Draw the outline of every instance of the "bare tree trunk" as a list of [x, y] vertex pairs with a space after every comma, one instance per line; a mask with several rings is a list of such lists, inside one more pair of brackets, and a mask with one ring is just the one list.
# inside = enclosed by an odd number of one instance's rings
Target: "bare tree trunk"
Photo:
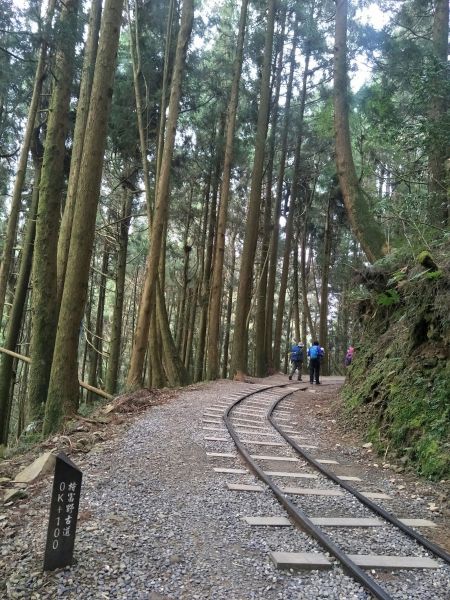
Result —
[[286, 234], [283, 263], [282, 272], [280, 282], [279, 294], [276, 318], [274, 342], [273, 349], [273, 360], [276, 372], [280, 369], [281, 359], [280, 353], [281, 349], [282, 326], [289, 269], [291, 244], [293, 235], [294, 219], [300, 195], [300, 166], [301, 152], [303, 137], [303, 125], [306, 100], [307, 84], [309, 73], [310, 47], [306, 49], [305, 62], [305, 66], [302, 81], [302, 87], [299, 111], [299, 120], [293, 174], [292, 191], [288, 217], [286, 227]]
[[198, 292], [199, 290], [197, 285], [193, 291], [193, 297], [191, 303], [191, 307], [189, 315], [189, 324], [187, 337], [186, 342], [186, 348], [184, 360], [185, 367], [189, 374], [193, 373], [192, 372], [191, 364], [192, 360], [192, 354], [195, 325], [196, 312], [197, 308]]
[[158, 182], [160, 174], [163, 155], [164, 139], [166, 120], [166, 113], [168, 96], [169, 82], [169, 75], [171, 68], [171, 58], [172, 54], [171, 50], [174, 36], [173, 29], [176, 0], [170, 0], [168, 12], [165, 42], [163, 78], [162, 84], [160, 110], [160, 116], [158, 130], [158, 137], [156, 157], [157, 161], [156, 170], [156, 182]]
[[296, 61], [295, 54], [297, 45], [298, 23], [297, 17], [295, 25], [290, 58], [290, 70], [286, 93], [286, 100], [283, 125], [280, 144], [281, 145], [277, 185], [276, 192], [272, 231], [269, 254], [270, 260], [268, 276], [266, 300], [266, 318], [265, 335], [266, 353], [269, 370], [273, 369], [273, 354], [272, 349], [273, 331], [274, 303], [277, 265], [278, 261], [279, 225], [279, 221], [281, 214], [281, 208], [287, 152], [289, 130], [291, 119], [291, 113], [290, 109], [292, 94], [294, 74], [296, 66]]
[[[303, 304], [303, 313], [308, 324], [311, 337], [316, 340], [316, 334], [311, 315], [308, 299], [308, 280], [306, 260], [306, 254], [308, 223], [308, 210], [309, 206], [307, 206], [304, 214], [303, 229], [301, 251], [301, 281]], [[303, 333], [306, 342], [306, 326]]]
[[430, 132], [429, 139], [430, 197], [430, 204], [428, 213], [431, 223], [439, 227], [444, 227], [450, 224], [450, 211], [448, 177], [445, 164], [448, 156], [448, 140], [445, 133], [447, 130], [443, 126], [447, 114], [449, 102], [448, 93], [448, 67], [447, 63], [448, 47], [449, 13], [449, 5], [448, 0], [434, 0], [435, 6], [432, 37], [433, 41], [433, 55], [429, 117]]
[[291, 334], [291, 329], [292, 307], [291, 303], [288, 310], [286, 322], [286, 334], [285, 345], [284, 360], [283, 371], [286, 375], [288, 373], [289, 361], [289, 351], [291, 346], [290, 342]]
[[40, 183], [39, 200], [33, 261], [33, 316], [29, 394], [28, 404], [32, 420], [39, 420], [43, 417], [49, 381], [58, 316], [57, 287], [57, 251], [61, 202], [64, 180], [65, 137], [67, 133], [77, 29], [78, 0], [67, 0], [61, 11], [59, 37], [56, 48], [55, 74], [48, 121]]
[[271, 236], [273, 171], [275, 150], [275, 139], [278, 121], [278, 108], [280, 93], [286, 21], [286, 9], [284, 9], [282, 19], [282, 29], [279, 35], [277, 46], [278, 59], [273, 78], [275, 85], [275, 91], [272, 103], [273, 111], [271, 118], [271, 127], [268, 148], [268, 157], [264, 214], [263, 225], [263, 237], [261, 245], [261, 269], [257, 293], [255, 322], [255, 368], [257, 377], [265, 377], [268, 371], [269, 361], [266, 343], [266, 323], [267, 286], [268, 280], [270, 240]]
[[[220, 176], [223, 158], [223, 152], [222, 143], [225, 124], [223, 119], [221, 119], [216, 136], [216, 156], [214, 173], [212, 177], [212, 192], [209, 215], [208, 230], [206, 253], [204, 261], [203, 278], [201, 297], [201, 309], [199, 333], [199, 340], [196, 367], [196, 380], [202, 380], [203, 378], [205, 369], [207, 341], [208, 315], [210, 300], [212, 271], [210, 267], [214, 264], [215, 256], [219, 250], [216, 234], [217, 204], [219, 190]], [[216, 248], [213, 247], [216, 239]]]
[[384, 234], [371, 213], [366, 199], [358, 181], [352, 154], [348, 114], [347, 49], [347, 18], [348, 0], [336, 0], [336, 20], [334, 66], [334, 99], [336, 150], [336, 162], [339, 180], [349, 221], [353, 232], [370, 262], [374, 262], [388, 251]]
[[166, 378], [162, 361], [162, 354], [159, 340], [160, 336], [158, 328], [158, 320], [155, 308], [152, 312], [150, 326], [148, 351], [149, 355], [148, 361], [149, 367], [149, 372], [148, 383], [149, 387], [158, 388], [163, 388], [166, 384]]
[[5, 299], [13, 255], [17, 226], [21, 205], [21, 196], [25, 179], [29, 152], [32, 140], [45, 72], [45, 67], [47, 59], [48, 42], [55, 5], [55, 0], [50, 0], [47, 11], [42, 41], [37, 63], [31, 100], [28, 113], [23, 140], [18, 162], [15, 181], [12, 195], [11, 206], [3, 249], [3, 253], [0, 268], [0, 328], [2, 322]]
[[122, 321], [124, 301], [124, 296], [128, 242], [129, 232], [133, 199], [133, 193], [124, 186], [123, 189], [124, 200], [123, 198], [121, 220], [119, 224], [119, 247], [117, 260], [116, 277], [116, 285], [114, 307], [111, 330], [108, 367], [106, 377], [105, 388], [108, 393], [114, 395], [117, 390], [122, 332]]
[[206, 338], [208, 301], [207, 290], [206, 268], [207, 256], [206, 239], [207, 229], [214, 228], [214, 224], [211, 223], [211, 217], [209, 209], [212, 174], [211, 168], [210, 170], [206, 185], [203, 222], [201, 242], [201, 263], [199, 287], [199, 302], [200, 314], [199, 329], [197, 339], [197, 350], [194, 371], [194, 381], [201, 381], [203, 378], [203, 373]]
[[[99, 279], [99, 294], [97, 307], [97, 311], [94, 334], [92, 339], [90, 368], [88, 375], [88, 384], [97, 388], [97, 382], [98, 374], [101, 373], [103, 338], [103, 326], [106, 290], [109, 261], [110, 256], [108, 248], [108, 243], [106, 240], [104, 247], [101, 267], [101, 271]], [[87, 399], [91, 402], [96, 398], [92, 392], [88, 392]]]
[[322, 266], [321, 296], [320, 305], [319, 330], [319, 337], [320, 343], [325, 351], [325, 359], [323, 362], [322, 371], [323, 375], [329, 375], [328, 367], [329, 361], [328, 332], [328, 288], [330, 264], [332, 244], [332, 226], [331, 219], [332, 197], [332, 192], [330, 192], [328, 199], [326, 213], [326, 219], [324, 235], [324, 244]]
[[178, 39], [169, 105], [169, 116], [167, 126], [167, 135], [162, 156], [161, 171], [157, 184], [156, 205], [152, 227], [150, 248], [147, 261], [148, 266], [139, 311], [127, 382], [128, 388], [132, 389], [140, 386], [142, 382], [142, 374], [148, 340], [151, 312], [156, 291], [155, 286], [158, 272], [163, 235], [166, 222], [169, 199], [170, 173], [179, 109], [179, 103], [181, 92], [181, 86], [187, 48], [191, 32], [193, 20], [193, 0], [183, 0], [181, 23]]
[[[4, 347], [15, 352], [19, 337], [26, 301], [30, 277], [32, 262], [39, 195], [39, 185], [41, 166], [40, 160], [35, 160], [34, 184], [31, 203], [23, 245], [23, 250], [19, 274], [16, 286], [14, 299], [9, 319], [5, 338]], [[2, 353], [0, 371], [0, 445], [7, 445], [11, 405], [10, 392], [13, 374], [13, 357]]]
[[294, 243], [293, 264], [293, 301], [294, 331], [295, 339], [298, 341], [302, 340], [301, 336], [300, 327], [300, 316], [299, 293], [299, 288], [298, 265], [298, 234]]
[[226, 119], [226, 137], [224, 163], [219, 209], [216, 243], [209, 307], [208, 322], [208, 346], [207, 379], [217, 379], [219, 371], [219, 339], [220, 317], [225, 240], [228, 214], [228, 207], [230, 192], [231, 171], [233, 160], [234, 138], [239, 92], [239, 84], [241, 76], [248, 4], [248, 0], [242, 0], [233, 73], [233, 77]]
[[247, 369], [247, 360], [248, 318], [251, 301], [251, 294], [253, 275], [253, 268], [258, 236], [258, 227], [254, 226], [259, 222], [262, 182], [270, 100], [270, 78], [275, 15], [275, 0], [268, 0], [268, 11], [260, 92], [260, 98], [255, 145], [255, 150], [250, 197], [247, 212], [247, 217], [243, 251], [241, 258], [240, 272], [235, 321], [235, 333], [233, 343], [231, 371], [232, 376], [242, 377]]
[[67, 193], [65, 206], [61, 223], [57, 254], [57, 282], [58, 306], [60, 305], [66, 272], [74, 210], [74, 206], [78, 185], [79, 175], [88, 115], [97, 50], [102, 8], [102, 0], [92, 0], [89, 22], [88, 36], [86, 42], [81, 79], [79, 97], [76, 112], [76, 118], [74, 131]]
[[226, 318], [224, 329], [223, 361], [222, 370], [222, 377], [226, 379], [228, 372], [229, 346], [231, 330], [231, 321], [233, 302], [234, 280], [236, 258], [235, 239], [237, 234], [233, 234], [231, 246], [232, 250], [232, 260], [230, 270], [230, 280], [228, 290], [228, 294]]
[[189, 384], [189, 379], [188, 374], [181, 360], [170, 330], [164, 298], [159, 281], [157, 281], [157, 296], [156, 300], [157, 306], [157, 320], [159, 325], [163, 348], [164, 365], [169, 385], [175, 387]]
[[191, 212], [193, 192], [193, 188], [192, 184], [189, 196], [188, 216], [187, 214], [183, 244], [184, 256], [183, 275], [181, 295], [180, 314], [181, 317], [178, 321], [176, 332], [176, 337], [175, 339], [177, 347], [180, 353], [182, 348], [187, 324], [186, 317], [186, 304], [189, 280], [189, 269], [190, 255], [192, 248], [189, 243], [189, 232], [191, 220]]
[[99, 196], [106, 139], [107, 125], [112, 93], [123, 5], [123, 0], [106, 0], [104, 8], [87, 125], [82, 157], [72, 230], [72, 234], [61, 306], [44, 423], [44, 434], [48, 434], [57, 428], [63, 415], [75, 411], [78, 404], [78, 370], [77, 359], [79, 330], [85, 306], [90, 263], [92, 253], [97, 205]]

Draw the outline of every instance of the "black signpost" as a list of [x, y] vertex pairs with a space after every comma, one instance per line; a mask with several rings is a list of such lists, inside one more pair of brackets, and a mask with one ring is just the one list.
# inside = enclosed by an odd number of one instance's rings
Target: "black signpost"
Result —
[[51, 502], [49, 522], [43, 570], [52, 570], [72, 564], [79, 502], [81, 487], [82, 473], [64, 453], [60, 452], [56, 456], [56, 460]]

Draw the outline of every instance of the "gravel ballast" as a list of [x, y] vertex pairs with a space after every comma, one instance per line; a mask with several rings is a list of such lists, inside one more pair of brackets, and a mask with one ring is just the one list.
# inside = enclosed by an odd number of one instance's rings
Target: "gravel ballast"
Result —
[[[331, 571], [294, 572], [277, 570], [269, 557], [270, 551], [323, 552], [318, 543], [294, 527], [251, 527], [242, 520], [246, 516], [283, 516], [282, 508], [267, 489], [260, 493], [229, 491], [225, 483], [259, 483], [252, 474], [223, 474], [214, 472], [213, 467], [244, 468], [240, 458], [207, 457], [206, 452], [236, 452], [224, 425], [216, 426], [225, 433], [204, 430], [204, 412], [224, 398], [235, 398], [252, 386], [235, 382], [221, 381], [184, 390], [172, 403], [151, 408], [115, 439], [98, 445], [87, 456], [73, 458], [83, 471], [83, 485], [73, 567], [42, 574], [42, 558], [47, 525], [51, 478], [46, 479], [33, 496], [8, 511], [21, 511], [23, 525], [16, 527], [15, 534], [2, 541], [0, 553], [0, 595], [10, 599], [45, 599], [62, 598], [82, 600], [119, 599], [139, 600], [190, 599], [237, 600], [257, 599], [308, 600], [327, 598], [338, 600], [366, 599], [370, 596], [336, 565]], [[392, 596], [402, 600], [445, 600], [450, 588], [450, 568], [442, 563], [433, 571], [403, 571], [376, 576]], [[343, 460], [337, 451], [331, 454], [326, 431], [309, 415], [302, 431], [301, 418], [295, 413], [302, 396], [297, 393], [292, 412], [299, 424], [295, 428], [319, 446], [321, 456]], [[387, 526], [369, 532], [375, 550], [381, 552], [388, 541], [398, 547], [399, 554], [426, 556], [427, 552], [412, 541], [407, 542]], [[313, 516], [324, 516], [332, 512], [340, 516], [346, 504], [342, 498], [313, 497], [301, 500], [303, 510]], [[277, 479], [281, 486], [330, 487], [321, 476], [316, 480]], [[383, 473], [381, 480], [358, 483], [358, 489], [369, 489], [369, 485], [389, 491], [389, 473]], [[294, 456], [293, 452], [286, 449], [254, 446], [251, 453]], [[332, 528], [332, 538], [350, 551], [350, 532]], [[350, 530], [359, 536], [354, 553], [368, 553], [363, 531]], [[291, 471], [289, 463], [281, 465], [266, 463], [264, 469]], [[230, 440], [226, 442], [206, 441], [204, 437], [217, 435]], [[355, 505], [354, 516], [373, 516]], [[305, 463], [300, 462], [294, 468], [303, 472], [312, 472]], [[264, 442], [263, 435], [241, 436]], [[417, 517], [432, 516], [410, 510]], [[392, 503], [402, 505], [397, 495]]]

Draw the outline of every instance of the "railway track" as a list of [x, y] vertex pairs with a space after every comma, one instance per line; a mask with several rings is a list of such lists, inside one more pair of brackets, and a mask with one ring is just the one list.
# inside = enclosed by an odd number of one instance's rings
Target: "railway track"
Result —
[[[241, 393], [228, 396], [204, 413], [203, 424], [206, 439], [216, 444], [229, 441], [223, 434], [222, 423], [231, 438], [246, 468], [214, 467], [214, 471], [227, 475], [242, 475], [252, 472], [265, 486], [226, 482], [227, 487], [233, 491], [255, 493], [270, 489], [285, 511], [286, 517], [251, 515], [244, 518], [250, 526], [291, 527], [295, 536], [296, 527], [318, 542], [314, 552], [271, 552], [272, 559], [279, 568], [302, 569], [331, 569], [338, 565], [374, 597], [384, 600], [396, 598], [389, 593], [383, 572], [399, 569], [400, 576], [407, 569], [438, 569], [450, 564], [450, 554], [419, 533], [416, 528], [434, 526], [432, 522], [422, 519], [399, 519], [388, 510], [390, 497], [383, 492], [361, 489], [362, 482], [356, 477], [336, 475], [337, 461], [318, 457], [320, 449], [299, 436], [292, 420], [292, 394], [306, 390], [308, 386], [290, 382], [286, 384], [247, 386]], [[383, 529], [383, 554], [371, 552], [371, 547], [380, 547], [372, 532]], [[235, 459], [239, 456], [229, 452], [207, 452], [212, 459]], [[446, 590], [440, 597], [435, 589], [430, 589], [429, 598], [445, 598]], [[284, 486], [285, 480], [303, 482], [302, 486]], [[399, 554], [398, 547], [410, 549], [410, 553]], [[364, 553], [354, 552], [351, 548], [364, 548]], [[212, 435], [213, 430], [219, 431], [221, 437]]]

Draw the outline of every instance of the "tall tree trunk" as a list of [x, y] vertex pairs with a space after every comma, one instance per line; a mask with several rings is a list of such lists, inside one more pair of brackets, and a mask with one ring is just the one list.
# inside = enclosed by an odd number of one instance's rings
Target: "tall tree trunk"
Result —
[[[19, 338], [27, 296], [31, 270], [39, 196], [39, 184], [41, 168], [40, 160], [35, 160], [34, 183], [33, 187], [32, 200], [28, 217], [18, 280], [16, 286], [13, 304], [8, 322], [4, 345], [6, 349], [16, 351], [16, 346]], [[12, 398], [10, 396], [13, 372], [13, 357], [2, 353], [0, 371], [0, 445], [7, 445]]]
[[89, 105], [92, 88], [93, 76], [96, 59], [102, 8], [102, 0], [92, 0], [88, 32], [84, 54], [79, 96], [76, 112], [76, 118], [73, 139], [68, 185], [65, 206], [61, 223], [57, 254], [57, 283], [58, 307], [60, 305], [66, 272], [74, 210], [74, 206], [78, 185], [80, 168], [89, 109]]
[[247, 212], [247, 217], [243, 251], [241, 258], [240, 272], [235, 321], [235, 332], [233, 344], [231, 372], [232, 376], [242, 377], [247, 369], [247, 341], [248, 335], [247, 322], [250, 308], [253, 273], [253, 266], [257, 244], [259, 219], [266, 136], [267, 132], [270, 98], [270, 78], [275, 15], [275, 0], [268, 0], [268, 11], [260, 92], [260, 98], [255, 145], [255, 150], [250, 197]]
[[33, 261], [33, 319], [29, 392], [29, 405], [31, 420], [39, 420], [43, 417], [49, 381], [58, 316], [57, 287], [57, 249], [60, 220], [60, 211], [64, 177], [65, 137], [67, 133], [77, 29], [78, 0], [67, 0], [61, 11], [59, 37], [56, 48], [55, 74], [48, 121], [40, 183], [39, 200]]
[[116, 271], [116, 284], [114, 306], [111, 329], [108, 366], [106, 377], [105, 388], [108, 393], [114, 395], [117, 391], [122, 332], [122, 321], [124, 301], [124, 296], [128, 242], [129, 232], [133, 199], [133, 193], [123, 185], [123, 197], [121, 220], [119, 224], [119, 246]]
[[334, 100], [336, 151], [336, 164], [345, 206], [353, 233], [358, 240], [369, 261], [373, 262], [384, 255], [388, 251], [385, 237], [381, 228], [371, 213], [357, 176], [352, 153], [348, 112], [347, 49], [347, 20], [348, 0], [336, 0], [336, 17], [334, 67]]
[[191, 220], [191, 212], [193, 192], [193, 187], [192, 184], [189, 196], [188, 215], [187, 214], [183, 243], [184, 256], [183, 275], [181, 295], [180, 315], [181, 317], [178, 321], [176, 333], [176, 342], [178, 350], [181, 351], [187, 325], [186, 318], [186, 303], [188, 291], [189, 277], [189, 269], [190, 255], [192, 248], [189, 244], [189, 232]]
[[197, 348], [194, 371], [194, 381], [197, 382], [203, 380], [203, 373], [206, 339], [207, 319], [208, 303], [209, 299], [207, 295], [207, 285], [206, 264], [207, 260], [206, 235], [207, 229], [213, 228], [215, 224], [211, 224], [211, 217], [209, 209], [212, 174], [210, 170], [206, 186], [204, 211], [201, 247], [201, 265], [199, 287], [199, 301], [200, 315], [199, 328], [197, 338]]
[[266, 344], [266, 312], [270, 241], [271, 234], [272, 200], [273, 173], [275, 149], [275, 139], [278, 121], [278, 111], [283, 63], [283, 56], [286, 19], [286, 11], [284, 8], [282, 20], [282, 29], [278, 37], [277, 50], [278, 59], [273, 79], [275, 83], [275, 91], [272, 103], [273, 111], [271, 118], [271, 127], [268, 148], [268, 156], [265, 201], [263, 225], [263, 237], [261, 245], [261, 268], [256, 303], [255, 326], [255, 369], [257, 377], [266, 377], [268, 369], [269, 361]]
[[322, 371], [323, 375], [328, 375], [329, 354], [328, 339], [328, 288], [330, 264], [332, 244], [332, 224], [331, 219], [332, 199], [332, 192], [330, 192], [328, 199], [326, 211], [326, 218], [324, 236], [324, 242], [322, 266], [322, 275], [320, 301], [319, 332], [320, 345], [325, 349], [325, 358], [323, 362]]
[[156, 305], [157, 319], [160, 330], [163, 349], [164, 365], [169, 385], [175, 387], [189, 384], [189, 379], [188, 374], [181, 360], [170, 330], [167, 314], [164, 296], [158, 279], [156, 286], [156, 294], [157, 292]]
[[108, 119], [112, 94], [123, 5], [123, 0], [106, 0], [102, 20], [99, 44], [81, 163], [66, 275], [59, 317], [59, 325], [56, 338], [54, 358], [51, 373], [44, 425], [44, 433], [48, 434], [57, 428], [63, 415], [75, 411], [78, 405], [78, 370], [77, 359], [79, 330], [85, 306], [96, 219], [97, 207], [100, 189]]
[[161, 171], [157, 184], [155, 213], [152, 227], [150, 248], [147, 261], [148, 266], [139, 311], [127, 382], [128, 388], [132, 389], [138, 387], [142, 384], [142, 374], [148, 340], [151, 312], [156, 291], [155, 286], [158, 272], [163, 235], [167, 217], [169, 199], [170, 173], [179, 109], [179, 103], [181, 92], [181, 86], [187, 48], [191, 32], [193, 20], [193, 0], [183, 0], [181, 23], [178, 38], [169, 105], [169, 116], [167, 124], [167, 135], [162, 156]]
[[301, 336], [300, 323], [300, 315], [299, 292], [298, 262], [298, 233], [294, 244], [293, 263], [293, 296], [294, 330], [294, 336], [297, 341], [303, 340]]
[[166, 379], [162, 359], [162, 354], [160, 340], [160, 336], [156, 311], [154, 308], [151, 315], [148, 350], [149, 356], [148, 363], [149, 369], [148, 386], [155, 388], [163, 388], [166, 384]]
[[198, 294], [199, 289], [196, 285], [192, 293], [191, 308], [189, 314], [189, 323], [187, 336], [186, 341], [186, 348], [184, 360], [185, 367], [189, 374], [191, 374], [192, 370], [191, 366], [192, 358], [193, 341], [195, 332], [195, 322], [197, 306]]
[[280, 369], [281, 359], [281, 346], [282, 328], [285, 305], [285, 299], [288, 281], [291, 245], [294, 228], [294, 217], [296, 213], [300, 196], [300, 182], [301, 152], [303, 137], [303, 125], [306, 100], [307, 84], [309, 73], [310, 49], [308, 44], [305, 56], [305, 66], [302, 81], [302, 86], [298, 120], [298, 129], [294, 163], [291, 199], [286, 227], [286, 234], [282, 272], [281, 276], [275, 328], [274, 342], [273, 347], [273, 360], [276, 372]]
[[[196, 380], [198, 381], [203, 379], [205, 364], [206, 337], [208, 325], [208, 317], [211, 289], [210, 289], [212, 273], [211, 266], [215, 260], [215, 256], [219, 250], [216, 234], [217, 206], [220, 178], [220, 172], [222, 167], [223, 151], [222, 144], [225, 124], [223, 119], [221, 119], [216, 136], [216, 154], [215, 167], [212, 179], [212, 193], [210, 205], [206, 254], [204, 261], [204, 266], [202, 290], [201, 295], [201, 311], [200, 318], [198, 350], [196, 364]], [[216, 238], [216, 247], [214, 253], [214, 242]]]
[[158, 136], [156, 156], [157, 163], [156, 166], [156, 183], [159, 179], [163, 155], [164, 137], [166, 126], [166, 113], [168, 96], [169, 82], [169, 75], [171, 68], [172, 48], [174, 35], [173, 30], [176, 0], [170, 0], [169, 5], [167, 20], [165, 43], [163, 77], [161, 93], [160, 111], [160, 116], [158, 128]]
[[21, 205], [21, 196], [25, 180], [28, 158], [34, 130], [37, 112], [40, 100], [45, 73], [45, 69], [47, 58], [48, 42], [55, 5], [55, 0], [50, 0], [47, 10], [44, 30], [35, 73], [33, 88], [22, 145], [19, 156], [9, 215], [0, 268], [0, 328], [2, 321], [6, 293], [13, 255], [17, 226]]
[[289, 361], [289, 353], [291, 345], [290, 343], [291, 333], [291, 328], [292, 306], [292, 302], [288, 310], [286, 317], [286, 337], [284, 341], [285, 343], [284, 360], [283, 371], [286, 375], [288, 373]]
[[292, 94], [294, 74], [296, 66], [296, 59], [295, 55], [297, 46], [298, 22], [298, 18], [296, 18], [290, 58], [290, 70], [286, 93], [286, 100], [283, 125], [280, 144], [280, 154], [278, 174], [272, 232], [269, 253], [270, 261], [269, 265], [266, 300], [266, 318], [265, 335], [266, 353], [269, 370], [273, 369], [273, 354], [272, 350], [273, 332], [274, 303], [278, 257], [279, 231], [279, 222], [281, 214], [281, 207], [283, 191], [289, 131], [291, 119], [291, 113], [290, 109]]
[[222, 369], [222, 377], [226, 379], [228, 371], [229, 347], [231, 328], [231, 321], [233, 301], [234, 282], [234, 278], [236, 258], [235, 239], [237, 235], [233, 234], [231, 246], [232, 256], [232, 260], [230, 270], [230, 280], [228, 290], [228, 294], [226, 318], [224, 328], [223, 362]]
[[127, 0], [130, 35], [130, 51], [132, 60], [133, 78], [135, 97], [137, 121], [139, 137], [139, 146], [141, 158], [142, 173], [149, 221], [149, 234], [151, 229], [153, 207], [152, 205], [150, 189], [149, 168], [146, 127], [144, 124], [144, 108], [147, 98], [143, 103], [141, 88], [142, 69], [139, 36], [139, 14], [137, 2], [135, 2], [134, 27], [134, 32], [131, 24], [131, 20], [129, 4]]
[[[308, 324], [310, 334], [313, 339], [316, 339], [316, 334], [314, 325], [312, 319], [308, 299], [308, 274], [306, 262], [306, 251], [308, 236], [307, 237], [308, 225], [308, 210], [309, 206], [307, 205], [304, 215], [302, 239], [301, 252], [301, 283], [303, 303], [303, 313]], [[305, 342], [306, 340], [306, 325], [304, 327], [303, 333]], [[311, 251], [310, 256], [311, 258]]]
[[448, 0], [434, 0], [435, 7], [432, 33], [433, 53], [429, 115], [429, 142], [430, 194], [430, 204], [428, 213], [431, 223], [439, 227], [444, 227], [450, 224], [450, 211], [448, 177], [445, 163], [448, 157], [448, 140], [446, 136], [447, 129], [443, 127], [448, 111], [449, 102], [448, 91], [448, 66], [447, 62], [448, 48], [449, 14], [449, 5]]
[[208, 346], [207, 379], [217, 379], [219, 371], [219, 338], [220, 318], [225, 241], [228, 213], [230, 190], [231, 170], [233, 162], [234, 139], [237, 109], [239, 96], [239, 84], [241, 76], [243, 57], [243, 50], [247, 18], [248, 0], [242, 0], [240, 15], [235, 58], [234, 57], [233, 77], [226, 119], [226, 136], [224, 162], [220, 199], [215, 252], [208, 317]]
[[[88, 384], [92, 386], [97, 387], [98, 374], [102, 372], [102, 351], [103, 345], [102, 341], [103, 335], [103, 326], [106, 290], [109, 261], [110, 256], [108, 248], [108, 242], [105, 242], [104, 247], [101, 267], [101, 271], [99, 279], [99, 291], [95, 329], [92, 341], [90, 366], [88, 376]], [[87, 396], [88, 402], [92, 402], [96, 398], [92, 392], [88, 392]]]

